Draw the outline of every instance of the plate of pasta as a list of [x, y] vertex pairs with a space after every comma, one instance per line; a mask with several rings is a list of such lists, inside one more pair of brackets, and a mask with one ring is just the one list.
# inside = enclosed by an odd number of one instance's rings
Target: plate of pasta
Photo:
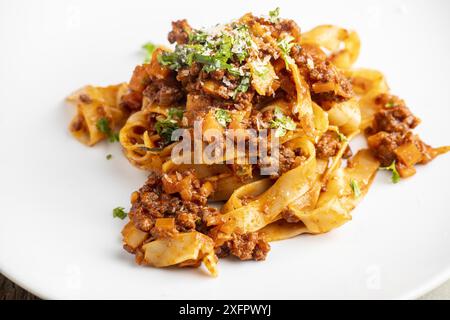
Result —
[[[231, 1], [229, 6], [204, 18], [198, 3], [157, 4], [156, 10], [143, 2], [110, 5], [105, 13], [99, 0], [91, 9], [82, 3], [44, 7], [26, 26], [36, 25], [38, 29], [18, 28], [18, 36], [1, 35], [9, 46], [0, 54], [5, 72], [1, 80], [10, 91], [1, 95], [6, 104], [0, 111], [0, 131], [5, 138], [1, 192], [6, 208], [0, 228], [0, 271], [21, 285], [44, 298], [232, 299], [327, 298], [415, 298], [450, 278], [448, 193], [450, 137], [445, 133], [450, 97], [446, 90], [449, 63], [443, 54], [450, 46], [446, 31], [448, 2], [425, 3], [396, 1], [375, 5], [349, 0], [345, 8], [330, 0], [319, 4], [272, 3], [250, 4]], [[426, 24], [416, 26], [418, 16], [425, 16]], [[1, 13], [4, 22], [14, 24], [9, 15]], [[36, 48], [31, 59], [24, 47]], [[57, 18], [55, 12], [64, 12], [65, 19]], [[105, 23], [96, 24], [100, 12]], [[123, 17], [120, 27], [112, 22]]]

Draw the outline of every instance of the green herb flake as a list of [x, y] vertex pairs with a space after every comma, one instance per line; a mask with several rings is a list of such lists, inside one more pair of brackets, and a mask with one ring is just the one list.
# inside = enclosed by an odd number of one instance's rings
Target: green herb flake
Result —
[[151, 61], [152, 55], [155, 50], [157, 47], [152, 43], [149, 42], [145, 44], [141, 47], [146, 51], [146, 56], [144, 62], [145, 63], [149, 63]]
[[113, 143], [114, 142], [119, 141], [119, 134], [112, 131], [112, 130], [110, 127], [108, 119], [104, 118], [101, 118], [97, 121], [96, 125], [97, 129], [102, 133], [108, 138], [109, 142]]
[[158, 55], [157, 59], [160, 65], [165, 66], [172, 70], [178, 70], [181, 66], [180, 62], [179, 64], [179, 59], [180, 59], [179, 55], [176, 51], [174, 52], [164, 52]]
[[276, 137], [280, 137], [284, 136], [287, 132], [287, 130], [288, 130], [292, 131], [296, 129], [296, 123], [290, 117], [285, 115], [279, 107], [276, 107], [274, 111], [274, 118], [270, 123], [270, 127], [274, 129], [276, 129], [275, 134]]
[[236, 88], [233, 93], [233, 99], [235, 99], [238, 93], [243, 93], [247, 92], [250, 86], [250, 77], [251, 76], [247, 75], [243, 77], [242, 78], [239, 84]]
[[174, 119], [176, 118], [177, 119], [181, 120], [183, 118], [184, 110], [180, 108], [170, 108], [168, 112], [168, 114], [169, 118]]
[[343, 134], [339, 131], [337, 132], [338, 136], [338, 139], [339, 137], [340, 142], [347, 142], [348, 140], [348, 138]]
[[396, 106], [395, 102], [391, 101], [385, 104], [386, 109], [387, 108], [392, 108]]
[[207, 33], [201, 30], [194, 30], [190, 33], [189, 34], [189, 43], [194, 43], [203, 44], [206, 42], [208, 35]]
[[396, 184], [397, 183], [400, 181], [400, 175], [396, 168], [396, 162], [395, 159], [389, 167], [380, 167], [381, 170], [387, 170], [392, 172], [392, 178], [391, 176], [392, 183]]
[[227, 124], [231, 122], [232, 120], [231, 116], [229, 112], [229, 111], [222, 109], [217, 109], [215, 112], [215, 117], [218, 123], [224, 127], [227, 127]]
[[356, 198], [359, 198], [361, 195], [361, 188], [360, 190], [359, 184], [356, 180], [352, 179], [351, 178], [350, 185], [350, 186]]
[[288, 36], [278, 42], [278, 45], [282, 53], [282, 57], [285, 62], [286, 66], [286, 69], [289, 70], [289, 64], [291, 61], [290, 52], [292, 48], [294, 45], [295, 44], [291, 42], [295, 39], [291, 36]]
[[127, 217], [127, 213], [126, 213], [124, 208], [122, 207], [117, 207], [113, 209], [112, 213], [114, 218], [119, 218], [123, 220], [124, 219]]
[[212, 35], [202, 31], [193, 31], [189, 36], [189, 40], [188, 44], [176, 45], [174, 52], [164, 52], [158, 56], [158, 62], [162, 65], [177, 71], [183, 67], [190, 66], [194, 62], [199, 63], [203, 65], [203, 71], [210, 72], [217, 70], [226, 70], [235, 75], [235, 68], [234, 64], [238, 62], [241, 63], [248, 57], [248, 48], [251, 44], [251, 38], [247, 27], [239, 24], [234, 24], [231, 31], [227, 31], [216, 35]]
[[271, 23], [275, 23], [279, 22], [279, 17], [280, 9], [278, 6], [277, 8], [271, 11], [269, 11], [269, 15], [270, 19], [269, 19]]
[[107, 154], [109, 155], [106, 155], [106, 159], [108, 160], [112, 159], [112, 155], [111, 154]]
[[173, 142], [172, 137], [173, 132], [179, 128], [177, 121], [174, 120], [170, 118], [168, 118], [161, 120], [157, 121], [155, 125], [155, 129], [158, 135], [162, 138], [164, 145], [167, 145]]

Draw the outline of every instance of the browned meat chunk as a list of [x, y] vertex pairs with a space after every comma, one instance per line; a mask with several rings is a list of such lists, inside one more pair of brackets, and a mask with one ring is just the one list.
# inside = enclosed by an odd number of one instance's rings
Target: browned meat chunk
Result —
[[404, 101], [395, 96], [383, 94], [376, 98], [376, 103], [382, 108], [375, 114], [372, 126], [368, 129], [368, 133], [373, 134], [377, 133], [381, 131], [391, 133], [395, 132], [400, 133], [404, 133], [416, 127], [421, 122], [418, 118], [414, 116], [406, 105]]
[[322, 136], [316, 145], [316, 152], [317, 158], [327, 160], [328, 158], [336, 156], [339, 151], [341, 147], [341, 143], [338, 134], [334, 131], [326, 131]]
[[[166, 191], [160, 175], [152, 172], [142, 188], [132, 195], [132, 205], [129, 216], [137, 228], [145, 232], [151, 232], [155, 225], [156, 218], [175, 218], [175, 227], [178, 232], [187, 232], [196, 230], [202, 232], [207, 232], [209, 228], [207, 225], [208, 218], [219, 214], [218, 210], [198, 203], [199, 202], [185, 200], [177, 194], [170, 194]], [[156, 234], [160, 231], [156, 230], [152, 233]]]
[[200, 204], [205, 205], [209, 196], [214, 190], [213, 184], [209, 182], [202, 183], [193, 173], [194, 172], [188, 170], [182, 173], [178, 172], [169, 175], [165, 173], [161, 179], [163, 187], [163, 191], [168, 194], [178, 193], [183, 200], [190, 201]]
[[192, 29], [185, 18], [184, 20], [180, 20], [172, 22], [172, 30], [168, 35], [168, 41], [171, 43], [183, 44], [187, 44], [189, 40], [189, 34], [191, 33]]
[[183, 98], [183, 93], [180, 87], [175, 83], [166, 82], [160, 81], [152, 81], [146, 88], [143, 93], [145, 97], [149, 98], [151, 104], [156, 104], [162, 106], [167, 106], [165, 107], [173, 106], [179, 101]]
[[402, 177], [409, 177], [415, 173], [414, 165], [419, 164], [425, 164], [432, 160], [438, 155], [446, 152], [446, 148], [440, 149], [435, 149], [426, 144], [416, 135], [414, 135], [412, 130], [420, 123], [419, 119], [413, 115], [406, 105], [404, 101], [395, 96], [387, 94], [380, 94], [375, 101], [379, 108], [378, 112], [374, 116], [372, 126], [366, 129], [366, 134], [368, 137], [368, 144], [373, 153], [380, 161], [383, 167], [391, 165], [395, 160], [397, 169]]
[[217, 253], [219, 256], [224, 257], [230, 255], [230, 254], [242, 260], [265, 260], [267, 254], [270, 250], [270, 246], [265, 239], [263, 235], [256, 232], [241, 235], [237, 234], [233, 234], [231, 239], [226, 242], [222, 247], [218, 248]]
[[310, 45], [305, 45], [301, 46], [294, 46], [291, 51], [291, 55], [299, 67], [301, 73], [311, 87], [312, 89], [312, 97], [314, 101], [326, 109], [328, 108], [330, 103], [336, 101], [338, 102], [350, 99], [353, 95], [353, 91], [351, 83], [331, 62], [320, 48]]
[[395, 151], [399, 146], [408, 142], [412, 142], [412, 133], [403, 134], [398, 132], [394, 132], [390, 133], [381, 131], [374, 135], [368, 137], [368, 144], [370, 148], [375, 155], [381, 163], [381, 166], [386, 167], [390, 165], [397, 157]]

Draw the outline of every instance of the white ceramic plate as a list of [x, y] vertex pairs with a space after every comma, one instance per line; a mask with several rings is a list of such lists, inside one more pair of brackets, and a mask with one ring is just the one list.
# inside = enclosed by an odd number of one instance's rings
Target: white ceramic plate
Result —
[[[418, 130], [424, 140], [437, 146], [450, 143], [447, 121], [450, 117], [449, 60], [450, 1], [253, 1], [104, 1], [0, 1], [0, 8], [0, 160], [0, 271], [23, 287], [44, 298], [191, 298], [195, 299], [240, 298], [415, 298], [450, 278], [450, 241], [449, 156], [441, 157], [428, 166], [419, 168], [417, 176], [392, 186], [388, 174], [380, 173], [368, 195], [353, 213], [353, 221], [326, 235], [301, 237], [273, 244], [267, 260], [263, 262], [220, 261], [220, 276], [214, 280], [198, 269], [153, 269], [135, 265], [132, 257], [121, 248], [120, 231], [124, 222], [111, 218], [111, 208], [129, 205], [129, 194], [144, 182], [145, 174], [130, 166], [122, 155], [118, 144], [103, 143], [91, 149], [81, 145], [68, 134], [67, 125], [74, 111], [63, 103], [64, 96], [86, 84], [106, 85], [128, 80], [135, 65], [142, 61], [141, 45], [148, 41], [164, 44], [172, 20], [187, 17], [193, 26], [205, 26], [227, 21], [250, 11], [262, 14], [279, 5], [283, 16], [293, 18], [305, 29], [324, 23], [338, 24], [359, 31], [363, 45], [358, 65], [380, 69], [385, 72], [394, 92], [405, 98], [412, 109], [424, 121]], [[107, 153], [113, 153], [113, 160], [104, 159]]]

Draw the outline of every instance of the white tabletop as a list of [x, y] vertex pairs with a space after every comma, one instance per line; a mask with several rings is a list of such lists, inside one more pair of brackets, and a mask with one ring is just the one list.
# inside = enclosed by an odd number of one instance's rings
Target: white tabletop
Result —
[[420, 298], [420, 300], [450, 300], [450, 280], [446, 282], [446, 283], [432, 291]]

